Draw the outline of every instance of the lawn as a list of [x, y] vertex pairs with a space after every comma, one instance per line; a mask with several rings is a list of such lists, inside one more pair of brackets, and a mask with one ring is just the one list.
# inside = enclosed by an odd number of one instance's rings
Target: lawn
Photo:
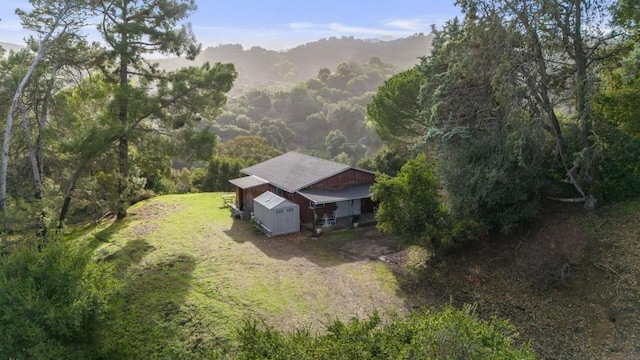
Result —
[[373, 228], [324, 235], [317, 240], [304, 233], [270, 239], [255, 231], [249, 222], [233, 219], [218, 193], [159, 196], [134, 205], [125, 221], [105, 223], [81, 239], [95, 246], [97, 258], [113, 265], [123, 282], [122, 295], [114, 306], [110, 319], [102, 330], [103, 346], [115, 357], [164, 358], [216, 356], [216, 351], [232, 342], [235, 329], [245, 318], [258, 318], [281, 329], [291, 330], [302, 327], [320, 329], [324, 323], [337, 318], [344, 320], [354, 317], [364, 317], [376, 310], [382, 313], [406, 311], [405, 300], [400, 296], [396, 279], [383, 263], [374, 259], [387, 249], [382, 237], [377, 237]]

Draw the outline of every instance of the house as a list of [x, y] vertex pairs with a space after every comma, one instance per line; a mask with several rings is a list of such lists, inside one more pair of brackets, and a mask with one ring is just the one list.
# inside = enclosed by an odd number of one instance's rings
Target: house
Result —
[[230, 180], [236, 188], [236, 199], [233, 208], [237, 215], [244, 217], [252, 213], [257, 217], [256, 206], [258, 198], [267, 191], [298, 206], [300, 224], [308, 223], [328, 226], [333, 225], [341, 219], [349, 219], [357, 215], [373, 213], [374, 205], [371, 199], [372, 193], [371, 187], [375, 180], [375, 173], [344, 164], [294, 152], [289, 152], [240, 171], [248, 176]]

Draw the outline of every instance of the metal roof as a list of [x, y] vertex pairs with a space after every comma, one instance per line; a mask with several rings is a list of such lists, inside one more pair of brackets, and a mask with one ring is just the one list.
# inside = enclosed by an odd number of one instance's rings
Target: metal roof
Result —
[[254, 202], [260, 204], [268, 209], [273, 209], [277, 207], [288, 207], [293, 206], [297, 207], [298, 205], [273, 193], [269, 191], [267, 191], [255, 198], [254, 197]]
[[359, 199], [369, 198], [374, 194], [371, 188], [373, 184], [364, 184], [362, 185], [357, 185], [346, 188], [334, 190], [300, 190], [298, 193], [317, 204], [322, 204]]
[[311, 156], [292, 151], [247, 168], [241, 170], [242, 173], [256, 176], [267, 181], [271, 184], [288, 192], [292, 193], [340, 173], [351, 168], [351, 166], [344, 164]]
[[268, 181], [267, 181], [256, 176], [250, 175], [252, 176], [248, 176], [235, 179], [229, 180], [230, 183], [242, 189], [246, 189], [256, 187], [261, 185], [268, 184]]

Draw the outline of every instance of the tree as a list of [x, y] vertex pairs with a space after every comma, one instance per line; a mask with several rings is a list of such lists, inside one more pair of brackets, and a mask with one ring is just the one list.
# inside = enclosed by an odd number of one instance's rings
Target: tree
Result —
[[[432, 54], [422, 65], [427, 79], [421, 93], [428, 132], [424, 138], [427, 147], [438, 160], [437, 169], [447, 194], [447, 208], [454, 216], [464, 219], [474, 219], [489, 227], [507, 231], [535, 214], [538, 209], [539, 190], [546, 182], [546, 138], [535, 114], [527, 110], [537, 105], [526, 96], [527, 88], [522, 83], [518, 69], [527, 65], [527, 59], [519, 53], [521, 37], [503, 25], [500, 17], [488, 15], [482, 18], [475, 18], [470, 13], [461, 29], [455, 23], [450, 30], [447, 26], [442, 32], [453, 32], [446, 36], [455, 40], [435, 48]], [[436, 38], [445, 35], [437, 33]]]
[[267, 139], [257, 136], [239, 136], [231, 140], [217, 145], [218, 155], [244, 160], [248, 166], [259, 163], [280, 155], [282, 152], [276, 148], [268, 144]]
[[228, 181], [241, 176], [240, 170], [247, 166], [243, 159], [227, 157], [228, 156], [216, 156], [209, 161], [206, 169], [206, 173], [202, 179], [198, 181], [194, 181], [194, 184], [199, 190], [211, 192], [216, 191], [234, 191], [234, 186]]
[[265, 138], [272, 147], [282, 150], [286, 149], [289, 143], [295, 138], [295, 134], [287, 125], [283, 120], [268, 117], [264, 117], [260, 123], [260, 129], [256, 135]]
[[348, 101], [341, 101], [336, 104], [330, 106], [327, 115], [327, 120], [333, 128], [339, 130], [351, 141], [355, 141], [361, 137], [364, 130], [364, 121], [365, 109], [361, 106], [353, 104]]
[[362, 168], [381, 173], [390, 177], [395, 177], [402, 167], [407, 163], [408, 159], [412, 158], [411, 153], [404, 146], [392, 145], [386, 145], [374, 154], [359, 161], [358, 166]]
[[[43, 61], [57, 46], [61, 46], [77, 37], [77, 33], [84, 24], [88, 15], [86, 1], [78, 0], [53, 1], [47, 0], [29, 0], [34, 9], [30, 12], [16, 10], [16, 14], [20, 17], [23, 27], [34, 34], [28, 39], [29, 46], [34, 49], [36, 53], [30, 60], [30, 65], [21, 75], [21, 79], [13, 92], [13, 97], [7, 111], [0, 169], [0, 210], [6, 213], [7, 187], [7, 178], [9, 158], [9, 149], [12, 136], [13, 119], [16, 109], [20, 111], [33, 177], [36, 200], [41, 203], [42, 197], [42, 164], [40, 136], [38, 138], [38, 150], [35, 149], [30, 137], [26, 106], [21, 102], [25, 89]], [[42, 237], [46, 237], [44, 220], [45, 214], [40, 204], [38, 231]], [[41, 134], [46, 122], [47, 109], [46, 100], [49, 95], [45, 94], [43, 108], [39, 125]], [[55, 77], [54, 69], [47, 91], [51, 91]]]
[[438, 224], [442, 222], [444, 214], [440, 205], [438, 190], [440, 186], [434, 170], [434, 164], [427, 161], [425, 155], [421, 155], [416, 158], [408, 161], [401, 169], [397, 176], [393, 178], [380, 174], [376, 176], [376, 182], [373, 187], [374, 194], [373, 200], [380, 203], [376, 216], [378, 229], [385, 233], [398, 235], [406, 238], [408, 242], [422, 241], [429, 242], [429, 239], [436, 237]]
[[420, 89], [425, 79], [418, 66], [414, 68], [400, 72], [384, 82], [379, 88], [372, 100], [367, 106], [367, 116], [374, 124], [378, 134], [383, 141], [392, 142], [414, 143], [420, 137], [426, 134], [425, 124], [420, 115], [421, 109], [419, 98]]
[[[584, 201], [586, 209], [593, 209], [597, 203], [598, 156], [593, 137], [593, 96], [600, 71], [629, 44], [624, 39], [630, 35], [614, 23], [611, 11], [614, 2], [606, 0], [596, 1], [574, 0], [530, 2], [517, 0], [487, 1], [460, 1], [464, 13], [476, 17], [499, 16], [505, 24], [510, 24], [511, 30], [522, 37], [522, 51], [529, 59], [528, 65], [520, 69], [522, 80], [528, 87], [529, 95], [536, 101], [537, 109], [544, 118], [544, 125], [556, 142], [556, 150], [567, 177], [581, 197], [577, 200]], [[577, 152], [570, 153], [557, 112], [558, 104], [572, 106], [572, 116], [578, 124], [579, 139]]]
[[[233, 81], [237, 75], [232, 65], [217, 64], [214, 68], [207, 64], [200, 68], [181, 69], [173, 73], [164, 73], [158, 70], [157, 66], [144, 58], [147, 54], [158, 53], [166, 55], [185, 55], [191, 60], [200, 52], [200, 45], [196, 43], [189, 23], [183, 23], [196, 8], [195, 0], [159, 0], [155, 1], [131, 0], [103, 1], [95, 0], [94, 4], [101, 17], [99, 30], [108, 47], [101, 65], [106, 80], [117, 84], [118, 88], [114, 98], [114, 124], [117, 128], [118, 158], [118, 207], [116, 211], [118, 220], [125, 217], [130, 189], [130, 162], [129, 149], [136, 130], [143, 128], [149, 131], [161, 123], [170, 128], [180, 128], [185, 124], [195, 120], [204, 112], [217, 110], [225, 101], [224, 93], [230, 90]], [[131, 84], [132, 76], [136, 77], [138, 85]], [[152, 88], [156, 88], [157, 92], [152, 94]]]
[[325, 143], [327, 150], [331, 157], [334, 157], [343, 151], [343, 147], [347, 142], [347, 138], [343, 135], [341, 131], [336, 129], [329, 132], [325, 139]]

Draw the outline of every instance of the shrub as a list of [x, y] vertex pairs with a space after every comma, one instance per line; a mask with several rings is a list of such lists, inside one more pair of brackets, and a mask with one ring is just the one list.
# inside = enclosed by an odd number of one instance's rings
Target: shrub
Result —
[[31, 245], [23, 245], [0, 259], [0, 354], [0, 358], [11, 359], [89, 359], [94, 357], [95, 332], [100, 321], [106, 313], [110, 297], [115, 293], [116, 285], [109, 269], [92, 261], [90, 251], [58, 240], [52, 240], [39, 248]]
[[440, 312], [416, 312], [404, 318], [394, 317], [388, 321], [384, 321], [375, 313], [366, 320], [353, 319], [346, 323], [336, 321], [327, 326], [325, 335], [312, 334], [309, 330], [301, 329], [291, 333], [284, 333], [257, 321], [247, 321], [238, 333], [240, 345], [236, 358], [243, 359], [402, 359], [535, 359], [535, 355], [528, 345], [516, 346], [515, 341], [517, 334], [514, 328], [506, 321], [494, 319], [487, 321], [479, 319], [474, 313], [474, 307], [468, 306], [461, 310], [449, 307]]

